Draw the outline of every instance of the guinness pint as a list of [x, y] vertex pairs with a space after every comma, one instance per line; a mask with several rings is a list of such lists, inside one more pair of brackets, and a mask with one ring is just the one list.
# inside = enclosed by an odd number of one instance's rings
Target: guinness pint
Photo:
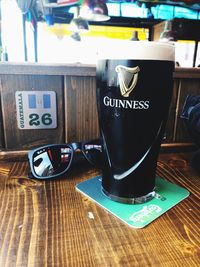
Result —
[[142, 203], [153, 198], [154, 196], [156, 168], [159, 151], [164, 132], [172, 94], [173, 82], [172, 76], [174, 69], [174, 47], [172, 44], [149, 42], [130, 42], [122, 41], [115, 44], [112, 52], [109, 47], [105, 48], [97, 64], [97, 101], [100, 131], [103, 145], [103, 150], [102, 189], [105, 194], [113, 200], [126, 203]]

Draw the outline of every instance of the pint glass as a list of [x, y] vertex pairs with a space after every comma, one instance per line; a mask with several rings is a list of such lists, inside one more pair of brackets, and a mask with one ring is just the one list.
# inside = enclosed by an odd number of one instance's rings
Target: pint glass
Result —
[[153, 198], [155, 194], [155, 180], [157, 160], [161, 142], [163, 137], [173, 89], [174, 53], [174, 48], [173, 44], [150, 42], [136, 42], [122, 41], [115, 44], [111, 51], [110, 46], [100, 53], [97, 65], [96, 79], [97, 97], [97, 103], [100, 131], [103, 147], [102, 188], [103, 192], [113, 200], [125, 203], [143, 203]]

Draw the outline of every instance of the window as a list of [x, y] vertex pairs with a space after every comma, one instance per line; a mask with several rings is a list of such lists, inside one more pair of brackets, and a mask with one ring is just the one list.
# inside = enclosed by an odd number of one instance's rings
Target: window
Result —
[[22, 15], [21, 11], [18, 7], [16, 1], [12, 0], [2, 0], [1, 3], [1, 13], [2, 19], [1, 17], [2, 41], [2, 45], [3, 49], [6, 49], [8, 53], [8, 60], [11, 61], [17, 61], [21, 62], [24, 61], [24, 46], [23, 42], [24, 38], [23, 39]]
[[109, 16], [120, 16], [120, 4], [118, 3], [107, 3], [108, 12]]
[[27, 53], [28, 61], [30, 62], [34, 62], [35, 60], [35, 56], [34, 39], [34, 31], [33, 26], [31, 22], [27, 21], [26, 24], [26, 35], [27, 49]]
[[121, 6], [121, 12], [122, 16], [127, 17], [134, 17], [147, 18], [147, 12], [148, 10], [143, 4], [142, 7], [139, 7], [138, 5], [130, 3], [122, 3]]
[[198, 14], [197, 11], [192, 10], [187, 8], [181, 7], [175, 7], [175, 17], [178, 18], [196, 19], [198, 18]]
[[173, 6], [165, 5], [158, 5], [156, 6], [151, 8], [153, 14], [155, 19], [162, 19], [169, 20], [173, 18], [174, 16], [174, 8]]
[[177, 41], [175, 44], [175, 57], [177, 62], [179, 62], [180, 66], [183, 67], [192, 67], [193, 65], [193, 60], [194, 52], [195, 42], [193, 41]]
[[200, 67], [200, 41], [198, 44], [197, 56], [196, 59], [196, 68], [197, 66]]

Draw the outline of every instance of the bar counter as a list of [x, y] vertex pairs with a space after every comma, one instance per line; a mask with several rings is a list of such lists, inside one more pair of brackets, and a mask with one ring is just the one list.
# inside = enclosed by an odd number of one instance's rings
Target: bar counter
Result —
[[61, 266], [65, 267], [120, 266], [132, 267], [159, 266], [191, 266], [199, 266], [200, 258], [200, 200], [200, 176], [189, 164], [191, 152], [185, 153], [161, 153], [158, 160], [157, 174], [171, 182], [184, 187], [190, 191], [190, 195], [184, 200], [147, 226], [141, 229], [134, 229], [128, 226], [75, 190], [75, 184], [100, 174], [99, 171], [83, 164], [74, 168], [66, 178], [48, 181], [40, 181], [31, 179], [27, 177], [29, 169], [26, 157], [10, 158], [6, 160], [6, 156], [1, 156], [0, 163], [0, 251], [0, 266], [12, 267], [16, 266], [27, 267]]
[[[96, 70], [95, 65], [75, 64], [33, 64], [27, 63], [21, 64], [6, 62], [1, 62], [0, 68], [0, 150], [26, 150], [49, 143], [65, 143], [96, 139], [99, 137], [99, 129], [96, 105]], [[189, 94], [194, 95], [199, 95], [200, 81], [200, 68], [184, 68], [176, 67], [174, 74], [174, 82], [172, 99], [163, 142], [167, 144], [191, 143], [191, 138], [188, 134], [188, 132], [180, 117], [186, 96]], [[36, 120], [39, 126], [32, 129], [32, 135], [28, 126], [33, 125], [29, 116], [25, 121], [26, 127], [22, 128], [19, 127], [20, 117], [16, 114], [19, 109], [16, 97], [17, 91], [23, 94], [23, 101], [27, 102], [24, 93], [30, 92], [34, 94], [49, 92], [50, 90], [56, 97], [56, 109], [57, 127], [47, 128], [41, 119], [38, 108], [35, 112], [40, 119]], [[30, 112], [29, 108], [25, 113]], [[44, 128], [41, 128], [42, 124]]]

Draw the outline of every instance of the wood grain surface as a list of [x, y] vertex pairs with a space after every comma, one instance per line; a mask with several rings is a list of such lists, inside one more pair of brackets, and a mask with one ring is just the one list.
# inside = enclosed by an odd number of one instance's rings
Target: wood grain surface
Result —
[[97, 113], [96, 100], [96, 77], [84, 77], [70, 76], [72, 77], [65, 76], [64, 81], [65, 108], [65, 131], [66, 135], [65, 142], [71, 142], [95, 139], [99, 137], [98, 117]]
[[5, 267], [30, 267], [59, 266], [63, 267], [122, 266], [130, 267], [161, 266], [171, 267], [182, 266], [198, 267], [200, 260], [200, 234], [199, 230], [200, 222], [200, 205], [199, 200], [200, 176], [189, 166], [190, 153], [181, 153], [177, 154], [160, 154], [157, 171], [160, 176], [172, 182], [187, 188], [190, 192], [190, 196], [143, 229], [132, 229], [75, 190], [75, 185], [81, 181], [98, 175], [99, 171], [85, 165], [80, 165], [72, 170], [67, 176], [62, 179], [49, 181], [40, 181], [27, 178], [27, 174], [29, 170], [27, 161], [22, 162], [0, 161], [0, 266]]
[[22, 75], [20, 74], [26, 75], [24, 74], [33, 75], [65, 75], [72, 76], [70, 75], [83, 76], [95, 76], [96, 74], [96, 66], [91, 64], [83, 64], [79, 63], [71, 64], [61, 64], [63, 63], [55, 64], [51, 64], [51, 65], [43, 63], [32, 63], [28, 62], [22, 63], [2, 62], [1, 60], [0, 65], [0, 75], [3, 74], [12, 74], [16, 75], [17, 74]]

